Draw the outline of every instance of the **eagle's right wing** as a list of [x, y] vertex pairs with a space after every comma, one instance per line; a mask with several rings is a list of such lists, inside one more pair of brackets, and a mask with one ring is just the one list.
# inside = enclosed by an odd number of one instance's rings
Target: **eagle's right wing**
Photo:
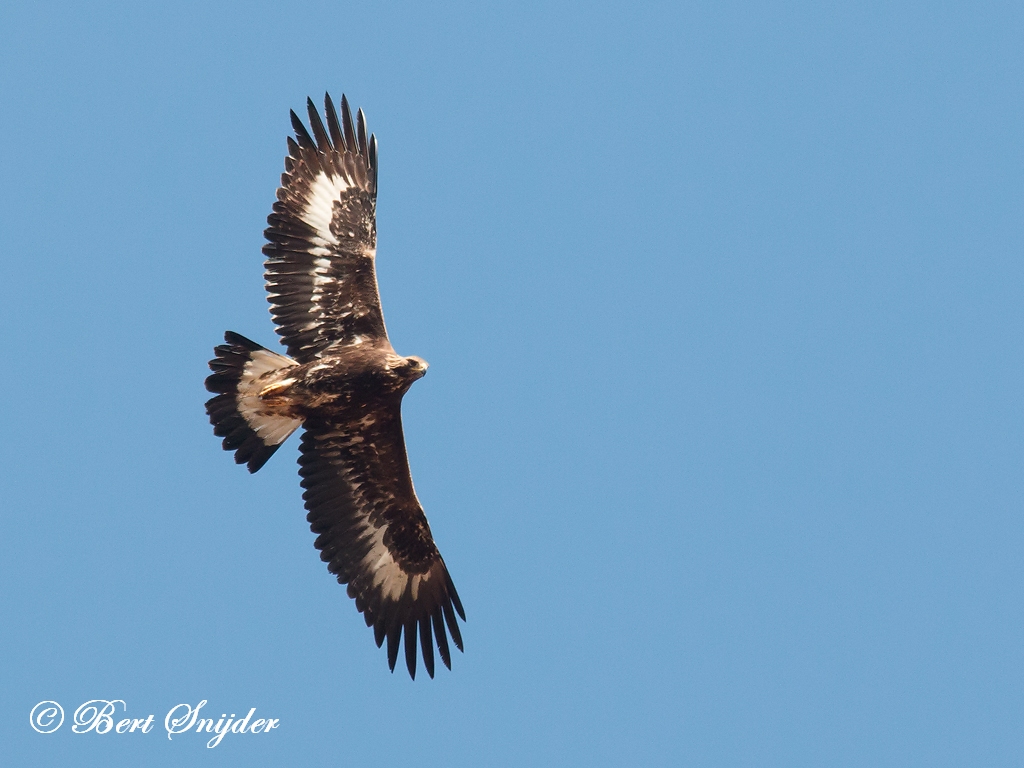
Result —
[[312, 136], [293, 111], [291, 117], [296, 139], [288, 139], [289, 154], [285, 160], [285, 169], [265, 234], [265, 276], [272, 315], [290, 355], [301, 363], [312, 361], [330, 346], [387, 340], [375, 274], [376, 234], [377, 151], [375, 136], [367, 137], [365, 118], [360, 109], [355, 125], [346, 97], [342, 97], [340, 122], [329, 95], [325, 98], [326, 130], [311, 100], [306, 103]]
[[403, 632], [406, 662], [410, 675], [416, 677], [417, 635], [427, 673], [434, 677], [433, 643], [435, 639], [444, 666], [451, 668], [446, 626], [457, 648], [463, 647], [455, 612], [465, 621], [464, 611], [448, 571], [434, 543], [428, 523], [413, 489], [401, 425], [399, 400], [348, 424], [335, 424], [313, 419], [306, 420], [299, 463], [308, 522], [318, 537], [315, 543], [330, 571], [343, 583], [373, 632], [379, 648], [386, 637], [389, 666], [394, 669]]

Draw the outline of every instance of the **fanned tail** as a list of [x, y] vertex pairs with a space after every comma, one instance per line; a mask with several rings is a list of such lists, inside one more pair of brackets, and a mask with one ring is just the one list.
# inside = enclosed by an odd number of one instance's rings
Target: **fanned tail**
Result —
[[235, 452], [235, 463], [246, 464], [251, 473], [258, 471], [294, 431], [302, 424], [302, 420], [274, 412], [265, 405], [259, 394], [266, 385], [280, 379], [284, 370], [298, 364], [291, 358], [275, 353], [240, 335], [230, 331], [225, 334], [226, 344], [215, 347], [215, 358], [209, 361], [209, 367], [213, 372], [205, 381], [206, 390], [218, 394], [206, 402], [206, 409], [214, 428], [214, 434], [223, 438], [223, 449]]

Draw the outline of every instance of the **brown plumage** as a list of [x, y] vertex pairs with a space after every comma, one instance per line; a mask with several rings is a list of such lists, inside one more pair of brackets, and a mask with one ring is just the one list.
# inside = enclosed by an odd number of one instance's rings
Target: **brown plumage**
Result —
[[217, 395], [207, 402], [207, 411], [224, 448], [255, 473], [296, 428], [303, 427], [299, 470], [308, 520], [327, 568], [345, 585], [380, 647], [386, 638], [389, 665], [393, 671], [404, 634], [407, 670], [415, 678], [417, 654], [421, 654], [429, 676], [434, 676], [434, 642], [444, 664], [450, 668], [449, 634], [458, 649], [463, 649], [456, 613], [465, 621], [465, 613], [412, 485], [401, 422], [401, 399], [413, 382], [423, 376], [428, 365], [420, 358], [398, 356], [387, 338], [375, 275], [377, 150], [375, 136], [368, 137], [362, 110], [354, 121], [344, 95], [339, 119], [329, 95], [325, 100], [326, 128], [311, 101], [307, 104], [311, 131], [292, 113], [295, 140], [289, 138], [285, 169], [265, 234], [265, 275], [272, 316], [291, 357], [275, 353], [231, 331], [216, 349], [206, 387]]

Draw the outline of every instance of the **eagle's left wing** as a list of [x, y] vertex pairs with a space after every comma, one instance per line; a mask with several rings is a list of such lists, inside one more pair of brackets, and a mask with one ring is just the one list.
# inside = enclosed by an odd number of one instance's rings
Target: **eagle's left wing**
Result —
[[300, 468], [307, 518], [314, 533], [318, 534], [315, 544], [331, 572], [343, 583], [374, 632], [378, 648], [386, 638], [389, 665], [393, 671], [404, 631], [406, 663], [411, 676], [416, 677], [417, 637], [428, 674], [434, 677], [433, 634], [444, 665], [451, 668], [446, 626], [457, 648], [463, 649], [455, 612], [465, 621], [465, 613], [445, 564], [433, 541], [428, 523], [413, 489], [401, 425], [400, 398], [349, 424], [337, 424], [315, 419], [307, 420], [301, 444]]

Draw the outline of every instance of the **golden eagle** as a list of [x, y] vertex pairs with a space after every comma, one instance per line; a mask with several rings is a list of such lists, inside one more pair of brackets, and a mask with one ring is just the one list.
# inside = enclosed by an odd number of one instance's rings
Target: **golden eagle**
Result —
[[406, 664], [415, 679], [418, 637], [425, 668], [434, 677], [434, 641], [445, 666], [451, 667], [446, 626], [457, 649], [463, 649], [456, 613], [465, 621], [464, 610], [413, 488], [401, 422], [401, 398], [428, 367], [420, 357], [402, 357], [393, 350], [385, 328], [375, 274], [376, 237], [377, 147], [375, 136], [368, 136], [362, 109], [354, 122], [347, 99], [342, 96], [340, 121], [329, 94], [325, 99], [326, 128], [311, 100], [307, 104], [311, 133], [291, 111], [295, 139], [289, 138], [285, 169], [265, 234], [265, 276], [272, 316], [290, 356], [279, 355], [237, 334], [225, 333], [225, 344], [216, 347], [205, 388], [217, 395], [205, 403], [214, 431], [237, 461], [256, 473], [296, 428], [303, 427], [299, 464], [304, 503], [317, 549], [373, 630], [378, 648], [387, 640], [388, 663], [393, 672], [404, 631]]

